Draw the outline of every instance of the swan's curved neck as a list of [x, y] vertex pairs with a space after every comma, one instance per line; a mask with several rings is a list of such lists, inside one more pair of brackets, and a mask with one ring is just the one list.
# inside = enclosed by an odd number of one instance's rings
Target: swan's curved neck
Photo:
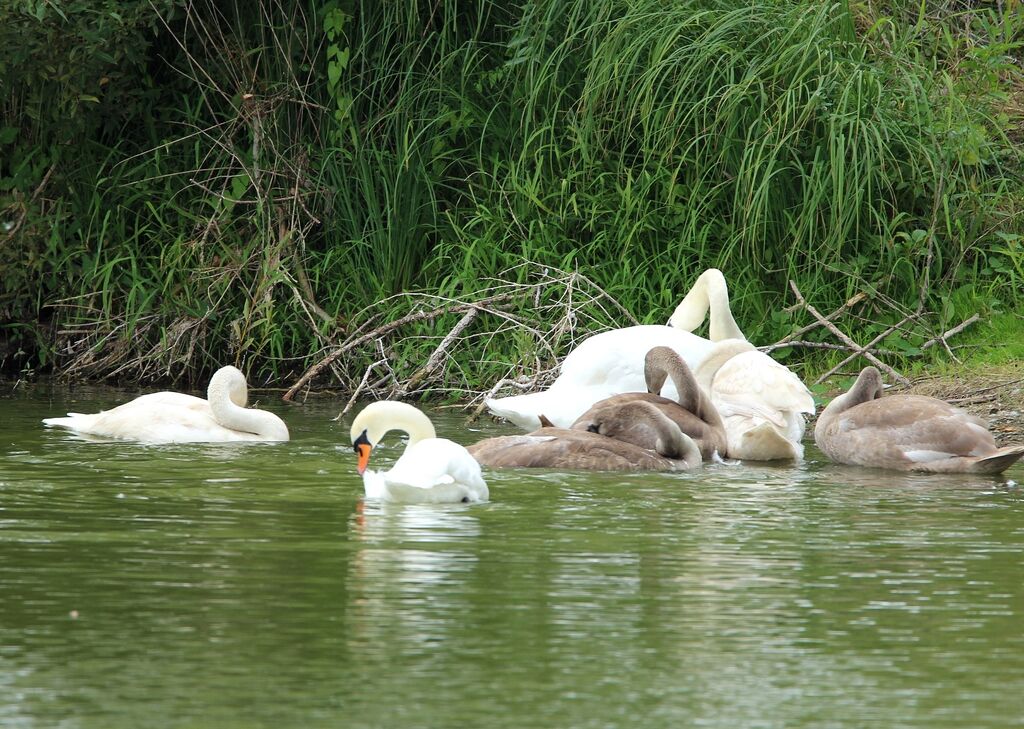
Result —
[[287, 428], [281, 419], [269, 412], [243, 407], [247, 400], [247, 390], [244, 375], [234, 367], [225, 367], [214, 374], [207, 391], [207, 398], [215, 421], [220, 425], [231, 430], [255, 434], [266, 440], [289, 440]]
[[746, 339], [736, 323], [731, 312], [727, 285], [724, 276], [720, 270], [712, 268], [702, 273], [671, 316], [669, 322], [673, 327], [692, 332], [701, 325], [705, 318], [709, 314], [709, 338], [712, 342], [728, 339]]
[[875, 367], [864, 367], [853, 386], [845, 393], [838, 396], [822, 411], [819, 420], [831, 418], [849, 409], [865, 402], [879, 398], [882, 394], [882, 386], [881, 375]]
[[367, 437], [372, 445], [376, 445], [389, 430], [397, 430], [405, 432], [408, 436], [408, 447], [422, 440], [436, 437], [436, 432], [429, 418], [422, 412], [413, 406], [405, 403], [394, 401], [380, 401], [367, 406], [353, 423], [353, 430], [358, 429], [360, 422], [367, 433]]
[[741, 339], [726, 339], [716, 343], [706, 358], [699, 364], [694, 373], [695, 379], [699, 386], [710, 392], [712, 383], [719, 369], [731, 358], [744, 352], [755, 351], [755, 347], [745, 340]]
[[677, 402], [684, 408], [696, 414], [700, 403], [700, 394], [698, 385], [685, 362], [675, 351], [668, 347], [659, 346], [651, 349], [645, 357], [645, 378], [649, 393], [660, 394], [666, 378], [670, 378], [677, 392]]

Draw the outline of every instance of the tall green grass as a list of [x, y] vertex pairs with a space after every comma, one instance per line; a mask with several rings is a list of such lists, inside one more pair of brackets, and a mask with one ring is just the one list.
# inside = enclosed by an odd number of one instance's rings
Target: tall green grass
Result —
[[[961, 10], [955, 2], [922, 5], [915, 13], [874, 3], [708, 0], [696, 2], [550, 0], [525, 5], [493, 1], [261, 3], [165, 3], [156, 27], [139, 22], [128, 44], [137, 51], [95, 72], [135, 70], [139, 89], [131, 123], [111, 124], [124, 97], [100, 95], [69, 124], [35, 120], [28, 143], [0, 134], [12, 154], [3, 171], [4, 219], [27, 211], [14, 244], [0, 251], [0, 266], [18, 273], [0, 292], [5, 334], [25, 352], [7, 365], [57, 367], [82, 376], [192, 380], [225, 361], [237, 362], [263, 381], [288, 380], [364, 321], [367, 306], [379, 318], [406, 312], [400, 291], [471, 297], [498, 274], [526, 282], [534, 264], [585, 273], [642, 321], [663, 322], [700, 270], [718, 265], [729, 277], [737, 319], [755, 342], [774, 341], [796, 326], [787, 283], [792, 278], [819, 309], [830, 310], [862, 290], [871, 301], [840, 325], [865, 338], [917, 307], [922, 286], [931, 329], [948, 326], [974, 312], [1020, 308], [1024, 185], [1015, 130], [1022, 121], [1021, 42], [1024, 20], [1012, 7]], [[509, 361], [533, 362], [534, 351], [512, 330], [469, 340], [463, 386], [481, 385]], [[23, 129], [26, 104], [53, 82], [26, 75], [3, 110], [2, 129]], [[421, 361], [452, 322], [447, 318], [415, 328], [396, 358]], [[59, 32], [65, 21], [52, 13], [38, 21], [4, 9], [28, 35]], [[358, 351], [349, 364], [359, 372], [378, 355]], [[51, 165], [44, 203], [30, 195]], [[903, 336], [906, 352], [926, 333], [921, 329]], [[40, 62], [40, 52], [23, 42], [23, 55]], [[54, 156], [71, 139], [78, 154]]]

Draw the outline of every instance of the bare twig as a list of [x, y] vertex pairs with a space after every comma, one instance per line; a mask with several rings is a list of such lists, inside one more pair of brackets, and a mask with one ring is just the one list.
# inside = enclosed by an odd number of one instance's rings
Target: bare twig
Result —
[[[823, 342], [815, 342], [799, 340], [784, 340], [777, 343], [763, 347], [757, 348], [763, 352], [769, 353], [777, 349], [788, 347], [831, 350], [849, 352], [850, 346]], [[880, 348], [872, 348], [873, 353], [889, 356], [894, 356], [897, 354], [891, 350]]]
[[48, 169], [27, 202], [23, 204], [21, 212], [15, 221], [7, 231], [6, 241], [13, 239], [23, 224], [28, 214], [29, 207], [39, 196], [47, 184], [57, 165], [54, 162]]
[[340, 420], [352, 407], [365, 387], [372, 371], [377, 367], [387, 362], [386, 358], [376, 361], [368, 366], [360, 382], [353, 392], [346, 404], [334, 421]]
[[921, 350], [925, 350], [941, 342], [945, 344], [948, 338], [961, 332], [974, 323], [980, 320], [980, 315], [976, 313], [960, 324], [948, 330], [941, 335], [926, 342], [921, 346]]
[[[820, 321], [816, 321], [801, 328], [787, 336], [775, 344], [770, 346], [766, 351], [772, 351], [773, 349], [785, 346], [798, 337], [823, 325]], [[832, 321], [843, 313], [857, 304], [865, 300], [868, 296], [863, 292], [859, 292], [849, 299], [840, 307], [823, 318], [827, 321]]]
[[[862, 355], [873, 364], [890, 375], [890, 377], [904, 385], [910, 385], [909, 380], [888, 365], [882, 362], [864, 347], [860, 346], [828, 320], [814, 307], [808, 303], [800, 292], [794, 281], [790, 280], [790, 286], [801, 305], [827, 329], [841, 341], [848, 345], [855, 355]], [[823, 382], [824, 376], [816, 382]]]
[[450, 346], [473, 321], [478, 315], [480, 310], [476, 308], [471, 308], [444, 338], [438, 346], [429, 357], [425, 365], [415, 372], [407, 381], [396, 386], [394, 396], [403, 397], [417, 387], [438, 365]]
[[[896, 324], [891, 326], [878, 335], [866, 345], [851, 354], [830, 370], [818, 378], [817, 383], [823, 382], [861, 354], [865, 354], [869, 352], [873, 352], [874, 345], [902, 327], [908, 321], [917, 317], [916, 313], [906, 317]], [[909, 380], [900, 380], [901, 384], [910, 385]]]

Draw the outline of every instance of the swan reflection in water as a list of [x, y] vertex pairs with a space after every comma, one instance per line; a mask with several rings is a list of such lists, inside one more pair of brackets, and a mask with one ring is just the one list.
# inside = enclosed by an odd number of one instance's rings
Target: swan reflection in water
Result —
[[381, 646], [397, 646], [396, 635], [415, 643], [441, 640], [451, 632], [462, 627], [455, 619], [470, 608], [464, 583], [477, 568], [476, 544], [483, 530], [470, 505], [401, 504], [360, 501], [350, 520], [349, 532], [358, 544], [349, 564], [347, 586], [353, 629], [347, 639], [361, 650], [381, 650]]

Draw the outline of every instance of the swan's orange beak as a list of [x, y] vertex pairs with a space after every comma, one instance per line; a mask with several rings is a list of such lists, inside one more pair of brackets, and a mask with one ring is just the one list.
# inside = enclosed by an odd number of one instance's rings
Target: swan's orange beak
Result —
[[368, 443], [364, 443], [356, 445], [356, 451], [358, 455], [357, 470], [360, 475], [364, 473], [367, 467], [372, 449]]
[[353, 448], [358, 457], [357, 466], [357, 470], [360, 475], [364, 473], [367, 467], [370, 456], [372, 450], [372, 446], [369, 441], [365, 430], [353, 441]]

